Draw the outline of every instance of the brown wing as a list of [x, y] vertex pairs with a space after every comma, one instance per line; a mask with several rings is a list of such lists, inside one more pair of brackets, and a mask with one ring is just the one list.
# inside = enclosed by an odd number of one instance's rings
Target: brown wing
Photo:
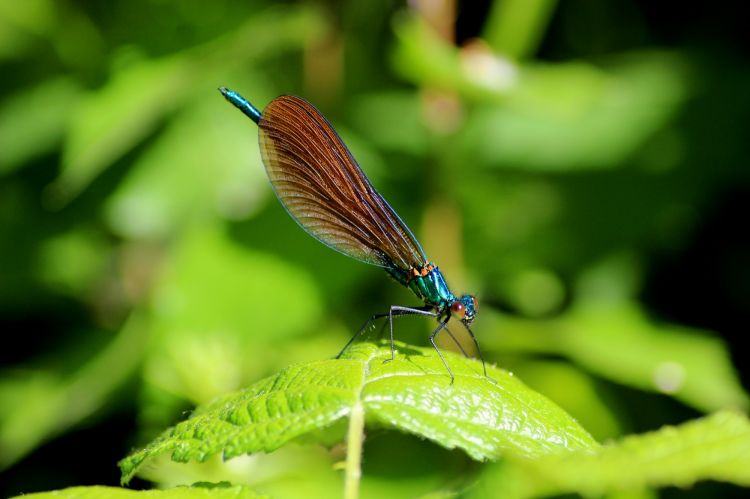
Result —
[[259, 141], [263, 162], [276, 195], [289, 213], [306, 231], [325, 244], [336, 250], [361, 261], [380, 266], [396, 265], [404, 269], [421, 268], [429, 262], [413, 234], [383, 198], [372, 186], [341, 139], [329, 123], [311, 104], [300, 98], [292, 96], [281, 96], [271, 102], [261, 114]]

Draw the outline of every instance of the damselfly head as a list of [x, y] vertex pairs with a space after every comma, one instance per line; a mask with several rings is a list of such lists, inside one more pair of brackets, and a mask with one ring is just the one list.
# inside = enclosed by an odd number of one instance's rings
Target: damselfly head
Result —
[[469, 324], [474, 320], [478, 305], [477, 299], [472, 295], [463, 295], [451, 304], [450, 308], [453, 315], [463, 321], [464, 323]]

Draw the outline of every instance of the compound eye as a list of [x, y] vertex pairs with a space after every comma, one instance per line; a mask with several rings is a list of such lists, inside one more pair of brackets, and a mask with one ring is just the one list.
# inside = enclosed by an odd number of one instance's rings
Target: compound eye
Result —
[[466, 311], [465, 307], [461, 302], [457, 301], [451, 305], [451, 313], [460, 319], [464, 319]]
[[471, 295], [470, 297], [473, 303], [473, 305], [475, 312], [478, 310], [478, 302], [475, 296]]

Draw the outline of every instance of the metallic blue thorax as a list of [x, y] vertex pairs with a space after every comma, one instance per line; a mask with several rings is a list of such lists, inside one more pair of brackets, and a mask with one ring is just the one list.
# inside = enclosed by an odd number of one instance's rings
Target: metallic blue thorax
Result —
[[427, 304], [442, 310], [457, 300], [456, 296], [451, 292], [442, 274], [438, 268], [430, 264], [420, 271], [413, 269], [406, 271], [395, 266], [386, 268], [386, 271], [400, 283], [414, 292], [416, 296]]

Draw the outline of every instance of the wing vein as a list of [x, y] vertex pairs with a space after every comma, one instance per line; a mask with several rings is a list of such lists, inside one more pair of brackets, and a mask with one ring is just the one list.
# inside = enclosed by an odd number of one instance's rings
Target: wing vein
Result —
[[380, 266], [396, 265], [402, 268], [421, 267], [428, 262], [421, 247], [409, 229], [385, 200], [373, 187], [329, 122], [311, 105], [298, 97], [282, 96], [271, 102], [263, 112], [259, 124], [261, 132], [259, 139], [264, 165], [277, 197], [297, 223], [317, 239], [334, 249], [364, 262]]

